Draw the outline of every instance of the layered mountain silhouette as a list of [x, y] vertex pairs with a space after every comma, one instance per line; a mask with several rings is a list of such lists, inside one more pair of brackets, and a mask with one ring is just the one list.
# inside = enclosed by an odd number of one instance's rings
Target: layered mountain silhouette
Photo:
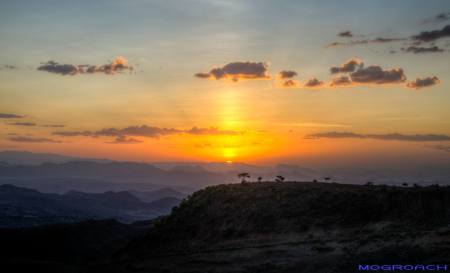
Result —
[[0, 227], [8, 228], [33, 226], [47, 224], [78, 222], [82, 220], [91, 219], [108, 219], [112, 218], [122, 222], [131, 222], [141, 220], [149, 220], [169, 213], [172, 207], [176, 206], [180, 201], [180, 199], [173, 197], [161, 195], [161, 197], [150, 202], [144, 202], [134, 195], [125, 191], [119, 192], [91, 193], [87, 193], [76, 191], [71, 191], [64, 194], [56, 194], [42, 193], [35, 190], [17, 187], [12, 185], [0, 185]]

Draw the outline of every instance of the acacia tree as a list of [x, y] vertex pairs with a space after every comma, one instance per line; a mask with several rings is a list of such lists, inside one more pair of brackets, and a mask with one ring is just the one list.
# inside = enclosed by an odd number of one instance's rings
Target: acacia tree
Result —
[[243, 183], [247, 182], [246, 178], [247, 180], [247, 178], [249, 179], [251, 177], [250, 174], [245, 172], [246, 173], [242, 173], [238, 174], [238, 178], [241, 179], [242, 184]]
[[279, 175], [277, 176], [276, 177], [275, 181], [278, 182], [283, 182], [285, 178], [283, 176]]
[[262, 182], [262, 177], [260, 175], [258, 178], [258, 182]]

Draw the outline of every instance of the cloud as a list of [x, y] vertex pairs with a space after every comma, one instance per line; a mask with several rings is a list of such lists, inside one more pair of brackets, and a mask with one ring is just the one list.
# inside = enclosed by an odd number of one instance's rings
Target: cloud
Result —
[[403, 38], [387, 38], [377, 37], [379, 38], [372, 39], [354, 40], [347, 42], [333, 42], [326, 46], [327, 48], [336, 47], [356, 46], [359, 45], [378, 44], [382, 44], [386, 43], [404, 41], [407, 39]]
[[415, 54], [426, 53], [439, 53], [445, 51], [437, 46], [427, 47], [410, 46], [407, 48], [401, 48], [402, 51], [406, 52], [410, 52]]
[[46, 125], [42, 125], [42, 127], [57, 128], [62, 128], [66, 126], [62, 124], [44, 124]]
[[62, 142], [57, 140], [46, 138], [27, 137], [25, 136], [20, 136], [16, 137], [12, 137], [8, 139], [11, 141], [18, 142], [39, 143], [60, 143]]
[[450, 153], [450, 145], [434, 145], [436, 146], [431, 146], [431, 148], [442, 151]]
[[17, 67], [13, 65], [4, 65], [3, 68], [11, 70], [13, 70], [17, 69]]
[[432, 77], [418, 78], [414, 81], [408, 83], [406, 87], [418, 89], [426, 87], [429, 87], [437, 84], [440, 83], [440, 79], [435, 76]]
[[184, 130], [183, 132], [187, 134], [198, 135], [236, 135], [241, 134], [241, 132], [229, 130], [219, 130], [219, 129], [215, 127], [205, 128], [192, 127], [192, 128], [188, 130]]
[[18, 118], [23, 118], [26, 116], [14, 114], [4, 113], [0, 113], [0, 118], [3, 119]]
[[232, 62], [220, 68], [215, 68], [211, 69], [209, 73], [199, 73], [195, 74], [195, 77], [202, 78], [210, 78], [218, 80], [225, 79], [231, 79], [232, 81], [236, 81], [244, 79], [266, 79], [270, 78], [267, 71], [268, 65], [262, 62]]
[[136, 136], [154, 138], [158, 138], [162, 136], [169, 135], [179, 134], [204, 135], [236, 135], [242, 132], [227, 130], [220, 130], [214, 127], [208, 128], [202, 128], [194, 127], [190, 129], [186, 130], [177, 129], [173, 128], [165, 128], [143, 125], [139, 126], [131, 126], [119, 129], [117, 128], [107, 128], [95, 131], [59, 131], [51, 133], [55, 135], [67, 137], [81, 136], [94, 137], [122, 137], [122, 141], [124, 136]]
[[81, 66], [77, 66], [70, 64], [60, 64], [54, 61], [48, 61], [48, 62], [38, 67], [38, 70], [47, 72], [52, 73], [64, 75], [75, 75], [81, 73], [83, 73], [83, 69]]
[[324, 83], [324, 82], [319, 80], [316, 78], [312, 78], [308, 80], [304, 85], [304, 87], [309, 88], [313, 88], [322, 86]]
[[212, 76], [208, 73], [197, 73], [193, 76], [200, 78], [209, 78]]
[[353, 33], [350, 31], [343, 31], [339, 33], [338, 32], [337, 36], [341, 37], [350, 38], [348, 37], [353, 37]]
[[354, 72], [357, 68], [361, 68], [365, 65], [364, 64], [361, 60], [357, 59], [350, 59], [345, 63], [340, 66], [335, 66], [330, 68], [330, 72], [333, 74], [341, 73], [345, 73]]
[[383, 84], [388, 84], [401, 83], [406, 81], [406, 77], [402, 68], [396, 68], [388, 70], [384, 70], [379, 66], [370, 66], [365, 68], [360, 68], [354, 72], [350, 74], [351, 80], [355, 83]]
[[450, 136], [441, 134], [422, 134], [408, 135], [396, 133], [388, 134], [360, 134], [352, 132], [325, 132], [323, 133], [319, 133], [307, 135], [306, 138], [314, 139], [323, 138], [338, 138], [336, 139], [345, 138], [373, 139], [384, 140], [408, 141], [419, 142], [447, 141], [450, 141]]
[[98, 73], [113, 74], [127, 70], [133, 71], [133, 67], [129, 66], [127, 61], [124, 57], [120, 56], [117, 56], [111, 63], [98, 66], [96, 65], [89, 66], [85, 71], [87, 73]]
[[36, 126], [36, 123], [28, 122], [15, 122], [13, 123], [8, 123], [8, 125], [21, 126]]
[[125, 136], [117, 136], [114, 141], [109, 142], [105, 142], [105, 143], [112, 144], [134, 144], [141, 143], [144, 142], [138, 139], [132, 138], [128, 138]]
[[295, 80], [290, 79], [288, 80], [283, 81], [282, 86], [288, 88], [293, 87], [297, 87], [301, 84], [299, 82]]
[[437, 15], [430, 19], [424, 20], [423, 23], [437, 23], [444, 22], [450, 20], [450, 12], [446, 13], [442, 13], [438, 14]]
[[294, 77], [298, 75], [296, 71], [284, 70], [279, 72], [279, 77], [282, 79], [289, 79]]
[[440, 30], [424, 31], [422, 32], [417, 35], [410, 37], [414, 40], [418, 42], [431, 42], [442, 38], [449, 37], [450, 37], [450, 25], [447, 25]]
[[344, 86], [351, 85], [352, 82], [348, 76], [342, 76], [334, 78], [331, 81], [330, 86], [334, 87], [337, 86]]
[[127, 61], [123, 56], [118, 56], [110, 63], [102, 65], [82, 65], [64, 64], [60, 64], [54, 61], [50, 61], [36, 68], [40, 71], [44, 71], [57, 74], [64, 75], [92, 74], [93, 73], [102, 73], [110, 75], [125, 71], [127, 70], [132, 71], [133, 67], [128, 65]]

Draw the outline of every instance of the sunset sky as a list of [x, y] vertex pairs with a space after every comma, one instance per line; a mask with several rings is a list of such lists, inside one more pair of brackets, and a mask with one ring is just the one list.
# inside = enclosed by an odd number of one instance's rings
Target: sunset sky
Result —
[[195, 0], [189, 1], [143, 0], [59, 1], [0, 1], [0, 150], [17, 150], [58, 153], [68, 155], [142, 161], [229, 161], [267, 164], [283, 162], [316, 166], [354, 165], [369, 166], [450, 166], [450, 0], [342, 1]]

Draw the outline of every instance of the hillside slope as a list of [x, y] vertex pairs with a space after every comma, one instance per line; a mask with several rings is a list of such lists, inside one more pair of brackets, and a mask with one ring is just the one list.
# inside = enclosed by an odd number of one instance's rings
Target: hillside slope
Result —
[[[418, 262], [416, 263], [450, 261], [450, 242], [448, 226], [450, 222], [450, 187], [405, 188], [381, 186], [363, 186], [336, 184], [287, 182], [283, 183], [256, 183], [221, 185], [207, 188], [197, 192], [183, 202], [144, 236], [130, 243], [119, 255], [123, 260], [122, 264], [153, 272], [340, 272], [349, 272], [360, 262]], [[114, 268], [122, 268], [116, 264]]]

